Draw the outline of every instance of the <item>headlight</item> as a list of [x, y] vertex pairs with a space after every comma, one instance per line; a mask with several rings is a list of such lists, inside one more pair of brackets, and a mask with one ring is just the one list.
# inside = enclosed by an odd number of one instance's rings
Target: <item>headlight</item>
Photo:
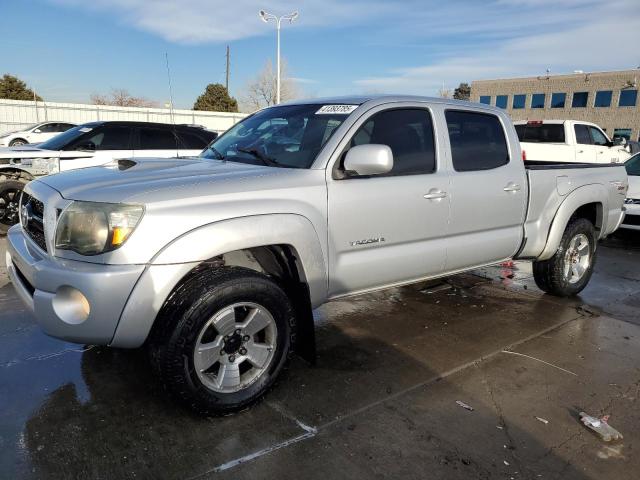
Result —
[[133, 232], [142, 217], [144, 211], [143, 206], [75, 201], [62, 212], [57, 225], [55, 242], [57, 249], [71, 250], [83, 255], [95, 255], [114, 250], [123, 245]]

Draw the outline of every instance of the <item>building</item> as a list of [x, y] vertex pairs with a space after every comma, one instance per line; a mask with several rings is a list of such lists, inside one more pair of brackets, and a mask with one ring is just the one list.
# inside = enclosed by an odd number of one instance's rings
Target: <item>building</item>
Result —
[[619, 136], [638, 141], [640, 134], [640, 102], [638, 98], [638, 80], [640, 76], [640, 69], [619, 71], [586, 73], [582, 72], [566, 75], [543, 75], [535, 77], [472, 81], [471, 100], [506, 109], [514, 120], [568, 119], [589, 121], [598, 124], [611, 137]]

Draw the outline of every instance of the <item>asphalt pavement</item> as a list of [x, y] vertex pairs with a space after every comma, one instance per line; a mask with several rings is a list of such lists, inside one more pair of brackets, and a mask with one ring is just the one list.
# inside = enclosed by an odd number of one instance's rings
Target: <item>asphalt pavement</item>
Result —
[[[640, 470], [640, 409], [640, 236], [623, 232], [601, 244], [595, 276], [579, 298], [559, 299], [543, 294], [534, 285], [529, 264], [501, 265], [450, 278], [332, 302], [316, 311], [318, 360], [313, 368], [298, 358], [265, 400], [244, 412], [221, 418], [199, 418], [165, 397], [151, 373], [144, 352], [76, 345], [46, 337], [24, 309], [0, 267], [0, 479], [222, 478], [245, 479], [439, 478], [448, 479], [636, 479]], [[609, 423], [625, 436], [608, 444], [583, 426], [578, 417], [580, 410], [597, 416], [610, 415]], [[0, 259], [4, 260], [5, 239], [0, 239]]]

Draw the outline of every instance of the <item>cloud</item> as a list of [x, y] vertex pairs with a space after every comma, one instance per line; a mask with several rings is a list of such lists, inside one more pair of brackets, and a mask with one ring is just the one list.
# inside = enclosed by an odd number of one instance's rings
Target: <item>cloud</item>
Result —
[[[429, 64], [409, 66], [391, 71], [386, 75], [362, 78], [353, 83], [363, 91], [390, 91], [410, 93], [433, 94], [444, 84], [449, 88], [457, 86], [459, 82], [507, 76], [540, 75], [550, 68], [553, 73], [565, 73], [577, 69], [597, 71], [611, 69], [636, 68], [638, 59], [635, 52], [640, 28], [640, 10], [635, 1], [620, 0], [602, 3], [574, 0], [500, 0], [491, 4], [485, 3], [465, 14], [465, 18], [475, 18], [475, 22], [465, 22], [445, 15], [443, 9], [436, 13], [441, 20], [421, 38], [427, 42], [443, 34], [463, 40], [451, 45], [440, 45], [441, 50]], [[421, 19], [414, 19], [415, 26]]]
[[389, 7], [376, 0], [352, 0], [347, 2], [340, 0], [302, 0], [295, 2], [284, 1], [242, 0], [227, 1], [213, 0], [90, 0], [49, 0], [59, 5], [87, 10], [116, 17], [126, 24], [161, 37], [168, 41], [186, 44], [198, 44], [212, 42], [225, 42], [264, 34], [273, 30], [273, 25], [267, 25], [259, 20], [258, 13], [260, 9], [266, 9], [270, 12], [281, 15], [290, 13], [295, 10], [299, 10], [305, 27], [329, 25], [338, 21], [344, 24], [362, 21], [370, 16], [385, 12]]

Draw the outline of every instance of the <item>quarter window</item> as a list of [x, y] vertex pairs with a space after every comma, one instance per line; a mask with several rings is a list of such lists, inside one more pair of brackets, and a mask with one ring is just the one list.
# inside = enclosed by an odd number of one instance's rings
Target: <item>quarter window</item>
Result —
[[380, 112], [376, 114], [361, 126], [352, 139], [350, 147], [366, 144], [380, 144], [389, 146], [392, 150], [394, 162], [393, 169], [386, 175], [391, 176], [431, 173], [435, 171], [435, 151], [432, 121], [430, 113], [423, 109], [397, 109]]
[[479, 101], [479, 103], [490, 105], [491, 103], [491, 96], [480, 96]]
[[590, 137], [588, 126], [579, 124], [575, 124], [574, 128], [576, 139], [577, 144], [584, 144], [588, 145], [591, 144], [591, 135]]
[[518, 94], [513, 96], [513, 101], [512, 106], [513, 104], [513, 109], [524, 109], [525, 107], [526, 98], [526, 94]]
[[543, 93], [537, 93], [539, 94], [534, 94], [532, 95], [531, 108], [544, 108], [545, 106], [545, 94]]
[[551, 108], [564, 108], [565, 106], [566, 98], [566, 94], [564, 93], [553, 93], [551, 99]]
[[612, 95], [612, 91], [600, 91], [596, 92], [595, 100], [594, 105], [596, 107], [610, 107], [611, 103]]
[[588, 98], [588, 92], [575, 92], [573, 95], [572, 103], [572, 107], [575, 108], [583, 108], [587, 106]]
[[620, 93], [619, 103], [618, 107], [632, 107], [636, 106], [638, 90], [622, 90]]
[[500, 108], [507, 109], [508, 97], [507, 95], [499, 95], [497, 96], [496, 97], [496, 106]]
[[451, 152], [454, 169], [459, 172], [492, 169], [505, 165], [509, 162], [509, 156], [507, 144], [503, 128], [498, 118], [493, 115], [466, 111], [448, 110], [445, 113], [451, 148]]

